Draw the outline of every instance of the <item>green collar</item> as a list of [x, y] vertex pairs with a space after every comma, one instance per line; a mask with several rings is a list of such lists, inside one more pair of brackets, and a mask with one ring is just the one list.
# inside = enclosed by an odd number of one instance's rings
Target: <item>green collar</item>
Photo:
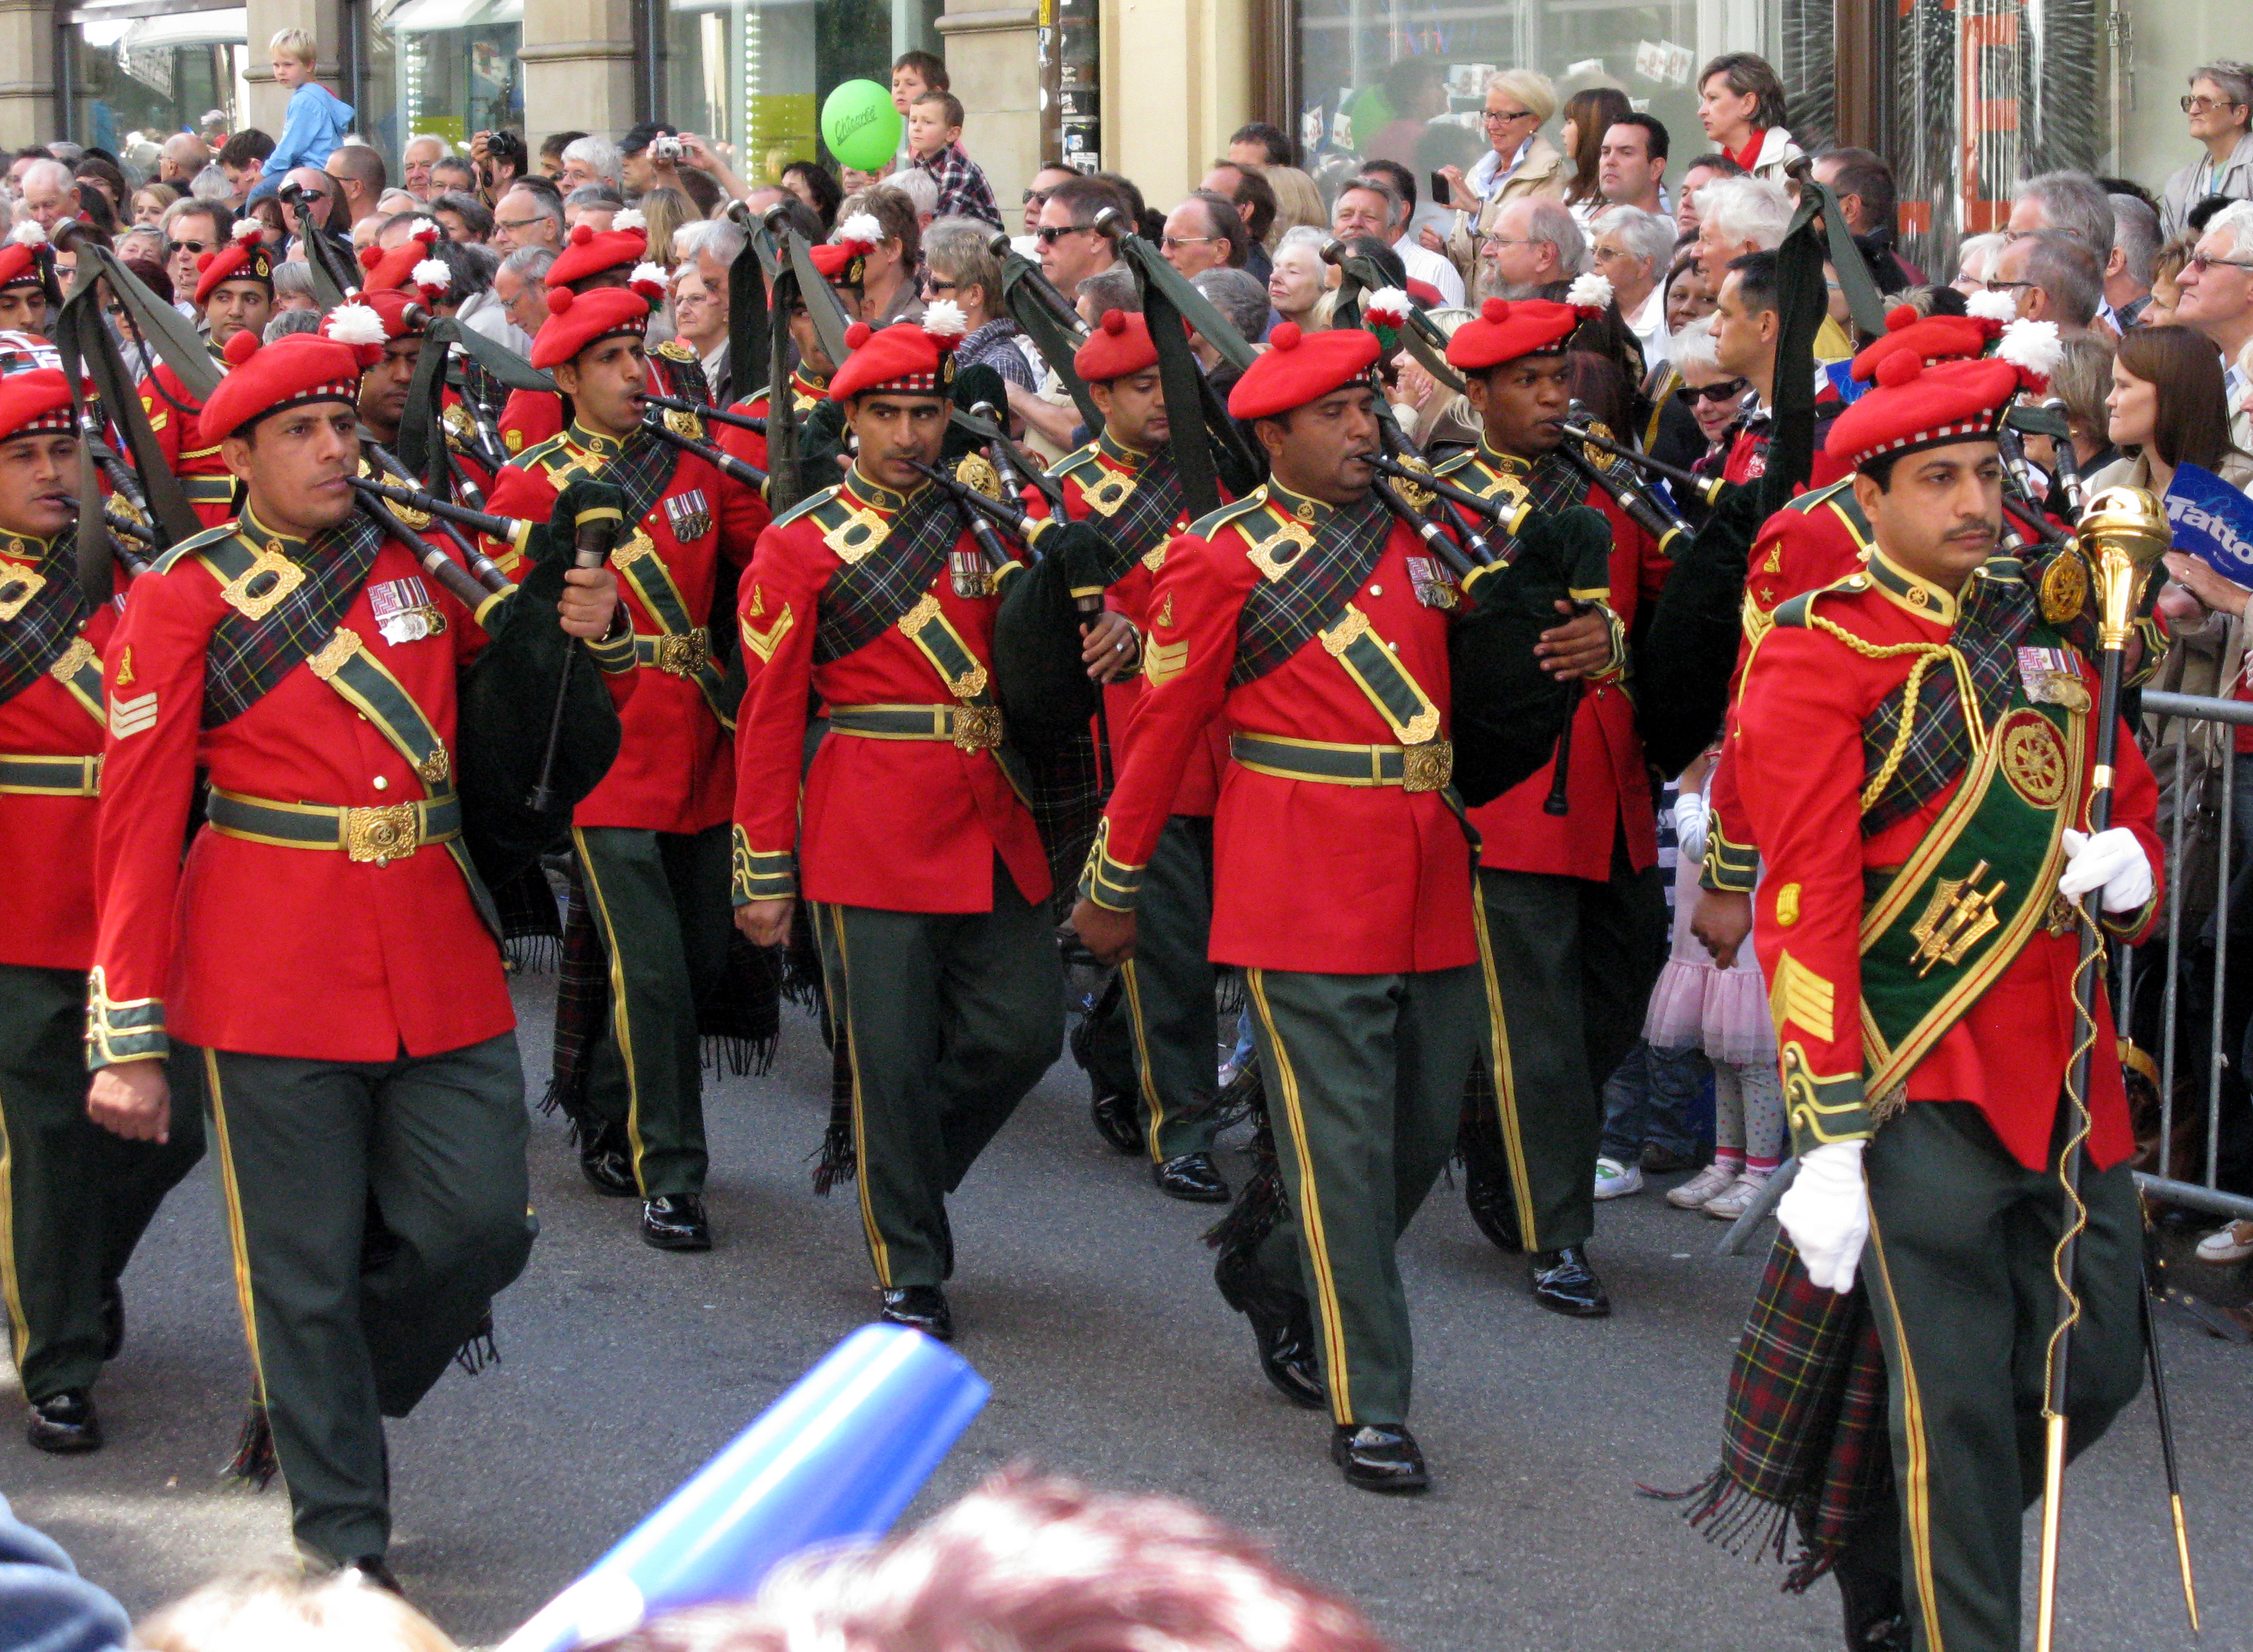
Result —
[[1106, 427], [1099, 433], [1096, 443], [1098, 451], [1116, 464], [1131, 472], [1138, 471], [1153, 457], [1152, 452], [1137, 449], [1119, 441]]
[[1873, 584], [1887, 597], [1908, 612], [1947, 630], [1954, 628], [1959, 610], [1959, 596], [1903, 568], [1887, 558], [1880, 547], [1872, 549], [1866, 567]]
[[1311, 526], [1319, 527], [1338, 513], [1339, 507], [1294, 491], [1271, 479], [1266, 486], [1267, 503], [1279, 512]]
[[309, 547], [309, 540], [269, 528], [260, 519], [247, 502], [238, 521], [237, 530], [241, 536], [264, 548], [275, 548], [295, 560], [300, 560]]
[[622, 440], [590, 431], [575, 419], [565, 429], [566, 438], [575, 447], [592, 456], [607, 461], [622, 452], [624, 444]]
[[865, 476], [855, 464], [847, 473], [842, 490], [849, 498], [888, 514], [897, 513], [915, 497], [930, 485], [926, 480], [910, 494], [902, 494], [875, 483]]
[[36, 564], [54, 552], [66, 542], [66, 535], [61, 533], [50, 539], [26, 533], [10, 533], [0, 544], [0, 556]]

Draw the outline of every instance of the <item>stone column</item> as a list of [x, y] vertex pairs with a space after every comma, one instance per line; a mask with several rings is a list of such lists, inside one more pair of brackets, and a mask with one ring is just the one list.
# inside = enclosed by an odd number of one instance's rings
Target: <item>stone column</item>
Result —
[[986, 172], [1005, 220], [1013, 222], [1016, 202], [1040, 161], [1040, 94], [1037, 36], [1040, 12], [1033, 6], [995, 7], [994, 0], [948, 0], [948, 10], [937, 22], [953, 93], [966, 107], [965, 144]]
[[633, 0], [536, 0], [524, 8], [521, 60], [524, 70], [527, 143], [534, 155], [548, 134], [560, 130], [583, 130], [616, 136], [635, 122]]
[[1253, 116], [1249, 44], [1252, 18], [1250, 0], [1104, 0], [1101, 29], [1101, 152], [1107, 167], [1137, 180], [1150, 207], [1162, 213], [1202, 179], [1211, 159], [1224, 153], [1228, 135]]
[[0, 57], [13, 71], [0, 75], [0, 143], [10, 150], [55, 139], [63, 127], [53, 71], [55, 61], [55, 7], [52, 0], [0, 0]]
[[[357, 104], [353, 89], [342, 84], [339, 76], [339, 56], [344, 36], [344, 18], [339, 0], [246, 0], [248, 103], [239, 117], [241, 126], [256, 128], [278, 139], [282, 130], [289, 93], [274, 80], [267, 45], [276, 32], [289, 26], [310, 31], [320, 51], [317, 80], [349, 104]], [[315, 157], [310, 164], [317, 167], [325, 157]]]

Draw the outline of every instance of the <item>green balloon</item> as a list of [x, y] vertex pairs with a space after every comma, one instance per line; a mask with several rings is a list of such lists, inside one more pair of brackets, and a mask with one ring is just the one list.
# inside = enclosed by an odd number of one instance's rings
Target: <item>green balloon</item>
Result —
[[896, 155], [901, 140], [903, 121], [891, 101], [889, 88], [872, 80], [860, 79], [840, 83], [826, 98], [820, 117], [820, 131], [829, 150], [841, 164], [860, 171], [877, 171]]

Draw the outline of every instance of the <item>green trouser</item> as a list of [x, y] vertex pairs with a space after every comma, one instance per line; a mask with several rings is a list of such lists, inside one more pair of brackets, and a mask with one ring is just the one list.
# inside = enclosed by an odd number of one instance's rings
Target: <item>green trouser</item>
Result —
[[1211, 906], [1213, 820], [1210, 817], [1175, 815], [1168, 819], [1151, 855], [1135, 903], [1138, 933], [1134, 955], [1121, 966], [1126, 1029], [1132, 1040], [1138, 1112], [1154, 1164], [1213, 1149], [1218, 1035], [1215, 1000], [1216, 972], [1208, 958]]
[[698, 1007], [723, 978], [730, 926], [729, 828], [722, 825], [693, 835], [615, 827], [574, 828], [592, 915], [606, 947], [610, 973], [609, 1035], [598, 1041], [589, 1063], [585, 1098], [595, 1116], [625, 1129], [642, 1197], [701, 1194], [708, 1166], [702, 1108]]
[[389, 1539], [388, 1479], [381, 1416], [406, 1416], [484, 1321], [494, 1296], [522, 1272], [538, 1225], [529, 1209], [522, 1067], [513, 1032], [449, 1052], [385, 1063], [323, 1062], [206, 1050], [206, 1074], [254, 1369], [292, 1502], [294, 1534], [303, 1547], [337, 1561], [383, 1553]]
[[4, 1286], [12, 1351], [26, 1398], [34, 1402], [94, 1385], [104, 1362], [104, 1292], [123, 1273], [136, 1244], [165, 1195], [197, 1162], [204, 1150], [200, 1076], [193, 1062], [171, 1062], [173, 1106], [167, 1145], [127, 1140], [93, 1123], [87, 1116], [86, 974], [80, 971], [0, 965], [0, 1286]]
[[1262, 1242], [1257, 1259], [1272, 1283], [1312, 1300], [1334, 1419], [1340, 1423], [1399, 1425], [1406, 1420], [1412, 1384], [1412, 1336], [1395, 1248], [1453, 1151], [1469, 1068], [1490, 1035], [1492, 1002], [1484, 970], [1475, 965], [1402, 974], [1328, 974], [1247, 969], [1245, 984], [1290, 1210]]
[[1639, 1038], [1666, 944], [1664, 895], [1657, 868], [1634, 873], [1620, 852], [1608, 882], [1481, 868], [1477, 881], [1493, 961], [1507, 1020], [1506, 1055], [1490, 1068], [1520, 1240], [1529, 1250], [1549, 1251], [1585, 1243], [1594, 1232], [1594, 1180], [1602, 1128], [1601, 1087]]
[[[1891, 1434], [1901, 1517], [1903, 1587], [1919, 1652], [2015, 1652], [2020, 1644], [2021, 1515], [2042, 1491], [2044, 1441], [2041, 1412], [2047, 1342], [2060, 1307], [2051, 1263], [2066, 1204], [2055, 1169], [2029, 1172], [2005, 1151], [1977, 1108], [1967, 1103], [1914, 1102], [1872, 1138], [1865, 1154], [1872, 1227], [1862, 1267], [1888, 1365]], [[2126, 1164], [2082, 1179], [2089, 1222], [2080, 1239], [2075, 1274], [2082, 1314], [2073, 1333], [2066, 1409], [2071, 1453], [2091, 1445], [2141, 1386], [2141, 1217], [2131, 1175]]]
[[957, 1188], [984, 1147], [1057, 1057], [1063, 1036], [1063, 986], [1057, 943], [1044, 907], [1027, 903], [997, 858], [990, 913], [925, 913], [828, 904], [814, 909], [833, 1014], [841, 1014], [850, 1041], [857, 1183], [866, 1237], [880, 1287], [936, 1285], [942, 1281], [945, 1195]]

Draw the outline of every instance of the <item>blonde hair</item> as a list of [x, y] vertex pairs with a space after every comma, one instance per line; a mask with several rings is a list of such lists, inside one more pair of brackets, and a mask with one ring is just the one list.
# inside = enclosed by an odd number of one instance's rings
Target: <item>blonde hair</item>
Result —
[[1313, 178], [1301, 169], [1285, 165], [1268, 165], [1258, 169], [1273, 192], [1277, 209], [1268, 234], [1271, 251], [1288, 230], [1301, 227], [1320, 229], [1326, 237], [1330, 227], [1330, 215], [1323, 205], [1321, 192]]
[[136, 1627], [134, 1645], [146, 1652], [233, 1652], [246, 1647], [288, 1647], [294, 1652], [459, 1652], [455, 1642], [399, 1597], [352, 1577], [334, 1574], [312, 1579], [270, 1570], [221, 1579], [161, 1609]]
[[308, 65], [317, 66], [319, 48], [310, 32], [300, 28], [288, 27], [276, 31], [269, 40], [269, 57], [284, 56], [293, 58]]
[[1487, 90], [1500, 90], [1519, 101], [1535, 116], [1537, 128], [1546, 125], [1555, 117], [1559, 103], [1553, 82], [1546, 76], [1530, 69], [1512, 68], [1498, 72], [1489, 80]]

